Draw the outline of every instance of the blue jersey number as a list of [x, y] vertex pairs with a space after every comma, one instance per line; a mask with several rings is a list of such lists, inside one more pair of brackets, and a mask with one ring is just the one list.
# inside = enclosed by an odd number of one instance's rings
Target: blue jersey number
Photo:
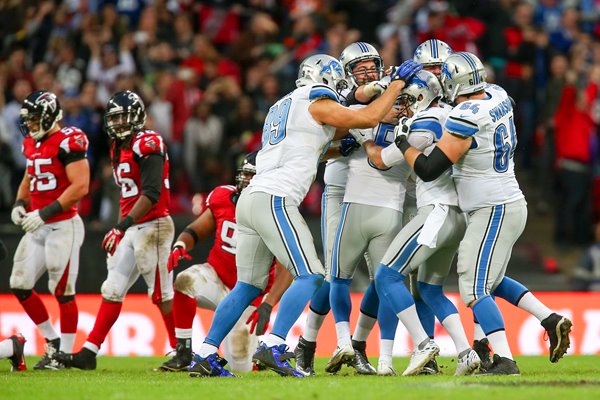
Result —
[[502, 173], [507, 172], [509, 165], [509, 161], [513, 158], [517, 141], [516, 138], [516, 129], [513, 121], [513, 117], [509, 117], [509, 132], [504, 122], [497, 126], [494, 135], [495, 152], [494, 159], [494, 168], [497, 172]]
[[262, 137], [262, 146], [265, 147], [267, 143], [275, 145], [282, 141], [286, 135], [286, 124], [292, 100], [291, 98], [287, 98], [280, 103], [271, 107], [264, 123]]
[[[377, 128], [377, 130], [374, 139], [374, 143], [382, 147], [386, 147], [394, 142], [394, 125], [389, 124], [385, 123], [380, 123]], [[383, 170], [387, 170], [391, 168], [382, 169], [376, 167], [367, 157], [367, 160], [370, 166], [376, 169]]]

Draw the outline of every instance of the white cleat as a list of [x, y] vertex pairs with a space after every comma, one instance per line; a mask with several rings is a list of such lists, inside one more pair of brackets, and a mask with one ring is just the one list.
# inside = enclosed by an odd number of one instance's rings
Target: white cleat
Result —
[[397, 373], [394, 368], [392, 364], [386, 361], [380, 361], [377, 368], [377, 375], [382, 376], [397, 376]]
[[405, 376], [415, 375], [420, 373], [425, 365], [426, 364], [433, 359], [438, 355], [440, 350], [438, 345], [432, 340], [428, 340], [430, 341], [421, 349], [416, 348], [413, 352], [408, 366], [402, 375]]
[[458, 360], [455, 373], [455, 376], [460, 376], [471, 375], [475, 373], [479, 370], [481, 365], [481, 361], [479, 357], [475, 351], [471, 349], [467, 354], [460, 358]]
[[341, 347], [337, 347], [333, 355], [327, 363], [325, 367], [326, 372], [335, 374], [341, 369], [342, 365], [352, 362], [354, 359], [354, 350], [351, 344], [347, 344]]

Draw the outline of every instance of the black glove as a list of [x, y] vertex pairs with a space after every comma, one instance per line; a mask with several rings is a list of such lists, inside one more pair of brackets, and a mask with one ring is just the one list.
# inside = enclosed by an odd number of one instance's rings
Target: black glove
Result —
[[251, 315], [246, 322], [246, 324], [251, 324], [250, 329], [251, 334], [256, 331], [256, 335], [259, 336], [263, 335], [268, 327], [270, 319], [270, 315], [272, 310], [272, 306], [264, 301]]

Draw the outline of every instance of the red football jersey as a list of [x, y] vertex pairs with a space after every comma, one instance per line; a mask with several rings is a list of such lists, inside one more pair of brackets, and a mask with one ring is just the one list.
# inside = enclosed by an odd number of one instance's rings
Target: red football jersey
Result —
[[[63, 128], [37, 142], [29, 136], [24, 139], [23, 146], [23, 153], [27, 160], [27, 173], [30, 179], [30, 210], [40, 209], [54, 202], [66, 189], [70, 185], [65, 168], [69, 162], [85, 159], [89, 141], [83, 131], [75, 127], [63, 127]], [[77, 214], [77, 204], [53, 216], [45, 222], [49, 223], [71, 218]]]
[[[235, 259], [237, 239], [237, 227], [235, 217], [235, 205], [232, 199], [236, 192], [235, 186], [224, 185], [216, 188], [209, 194], [206, 200], [206, 206], [210, 209], [214, 216], [216, 223], [216, 228], [214, 244], [209, 253], [207, 261], [215, 270], [217, 274], [222, 281], [229, 289], [233, 288], [237, 280], [237, 272]], [[275, 278], [275, 264], [273, 263], [269, 272], [269, 280], [267, 286], [260, 296], [252, 303], [257, 306], [262, 300], [262, 296], [269, 291]]]
[[[169, 161], [166, 146], [158, 133], [150, 130], [146, 130], [137, 133], [128, 147], [119, 149], [118, 153], [119, 161], [118, 165], [113, 162], [113, 175], [116, 182], [121, 189], [120, 201], [121, 217], [123, 218], [127, 216], [142, 193], [141, 174], [139, 162], [142, 157], [152, 154], [158, 154], [164, 157], [164, 161], [161, 192], [159, 199], [152, 207], [147, 214], [138, 220], [137, 224], [169, 215], [170, 192], [169, 189]], [[111, 149], [111, 160], [117, 155], [114, 143]]]

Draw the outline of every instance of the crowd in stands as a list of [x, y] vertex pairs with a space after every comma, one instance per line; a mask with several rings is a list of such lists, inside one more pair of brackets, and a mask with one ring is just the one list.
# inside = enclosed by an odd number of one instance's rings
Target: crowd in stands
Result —
[[[57, 93], [64, 111], [64, 124], [82, 128], [89, 137], [93, 188], [81, 211], [90, 221], [114, 221], [116, 192], [108, 159], [108, 138], [102, 128], [102, 111], [111, 93], [128, 88], [141, 94], [147, 106], [149, 127], [160, 132], [167, 142], [171, 164], [173, 212], [188, 212], [199, 207], [193, 201], [219, 184], [232, 182], [239, 156], [259, 148], [263, 119], [271, 104], [294, 87], [299, 62], [310, 54], [323, 51], [337, 58], [344, 47], [357, 40], [375, 44], [388, 67], [409, 59], [418, 43], [431, 38], [442, 39], [455, 50], [478, 53], [488, 68], [488, 76], [505, 87], [518, 104], [515, 112], [518, 140], [518, 171], [535, 177], [530, 189], [538, 193], [529, 210], [555, 214], [555, 243], [585, 245], [592, 241], [593, 221], [600, 219], [600, 185], [594, 185], [598, 160], [597, 130], [600, 113], [598, 84], [600, 79], [600, 5], [597, 0], [451, 0], [447, 1], [405, 0], [248, 0], [244, 1], [142, 0], [18, 0], [1, 2], [0, 13], [0, 209], [10, 209], [26, 164], [21, 152], [22, 137], [17, 126], [20, 104], [31, 90], [46, 89]], [[305, 202], [305, 212], [318, 214], [321, 188], [318, 180]]]

